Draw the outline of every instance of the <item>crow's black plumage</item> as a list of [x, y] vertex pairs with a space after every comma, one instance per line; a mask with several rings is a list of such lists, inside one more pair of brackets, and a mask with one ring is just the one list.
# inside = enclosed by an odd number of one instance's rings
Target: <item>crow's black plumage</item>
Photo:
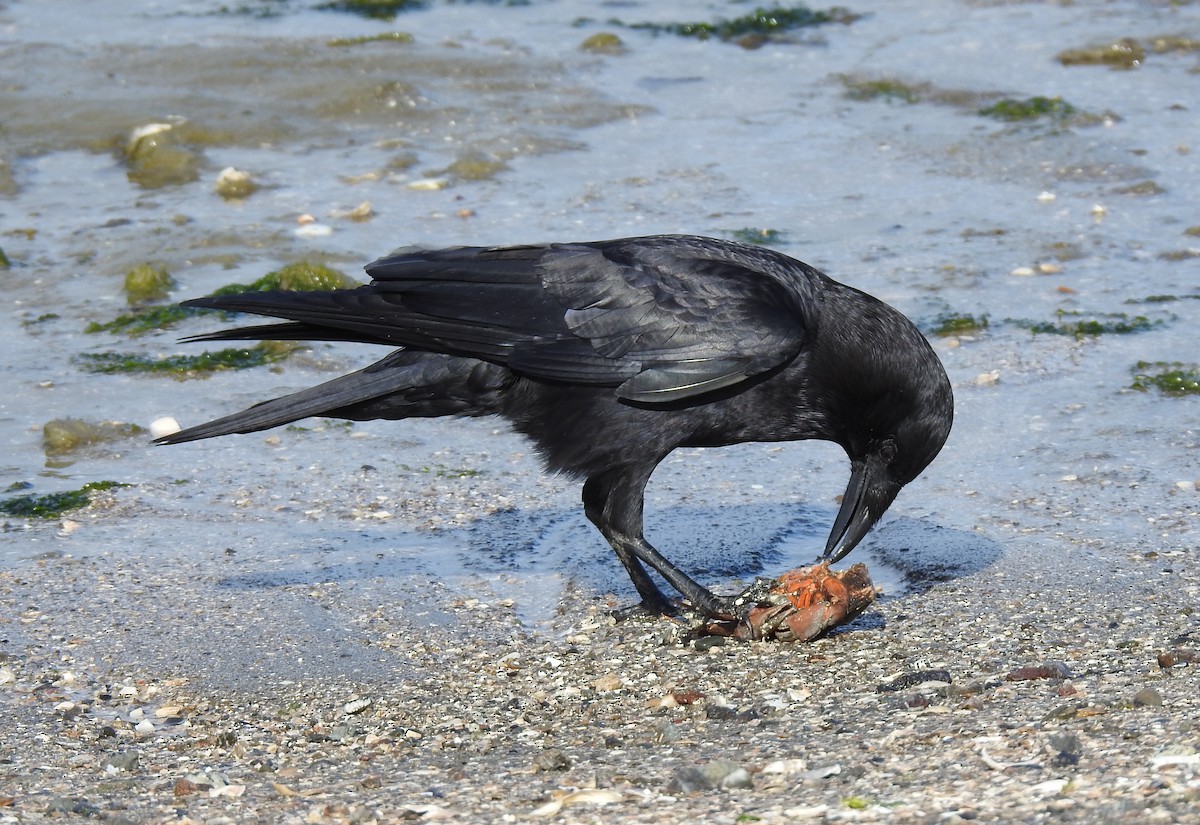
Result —
[[951, 427], [953, 402], [949, 379], [930, 345], [910, 321], [887, 305], [775, 251], [693, 236], [655, 236], [596, 242], [433, 250], [404, 249], [366, 266], [373, 283], [353, 290], [249, 293], [195, 299], [184, 305], [260, 314], [286, 322], [217, 332], [193, 340], [354, 340], [398, 348], [366, 369], [159, 439], [165, 444], [256, 431], [316, 415], [359, 420], [457, 415], [502, 417], [533, 441], [549, 469], [583, 478], [583, 506], [627, 570], [646, 608], [662, 612], [673, 608], [645, 569], [656, 570], [696, 608], [710, 614], [730, 612], [731, 603], [702, 587], [650, 545], [643, 536], [643, 495], [653, 469], [677, 446], [717, 446], [750, 441], [830, 440], [844, 447], [851, 461], [851, 477], [824, 554], [838, 560], [857, 544], [906, 484], [917, 476], [941, 450]]

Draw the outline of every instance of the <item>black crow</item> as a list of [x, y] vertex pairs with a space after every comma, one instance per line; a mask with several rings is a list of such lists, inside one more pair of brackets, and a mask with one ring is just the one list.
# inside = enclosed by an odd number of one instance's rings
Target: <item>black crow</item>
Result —
[[286, 322], [222, 331], [188, 340], [349, 340], [397, 347], [381, 360], [355, 373], [159, 439], [166, 444], [261, 430], [315, 415], [357, 420], [498, 415], [533, 441], [549, 470], [582, 478], [585, 515], [603, 534], [628, 572], [647, 610], [666, 613], [678, 607], [655, 584], [645, 567], [655, 570], [696, 609], [711, 616], [735, 612], [736, 603], [699, 585], [643, 537], [644, 490], [656, 466], [676, 447], [712, 447], [752, 441], [830, 440], [845, 448], [852, 473], [823, 555], [834, 562], [852, 550], [896, 497], [939, 453], [951, 428], [954, 401], [947, 375], [928, 342], [908, 318], [878, 300], [775, 251], [700, 236], [653, 236], [604, 241], [487, 248], [402, 249], [367, 266], [370, 285], [333, 291], [245, 293], [192, 299], [183, 304], [283, 318]]

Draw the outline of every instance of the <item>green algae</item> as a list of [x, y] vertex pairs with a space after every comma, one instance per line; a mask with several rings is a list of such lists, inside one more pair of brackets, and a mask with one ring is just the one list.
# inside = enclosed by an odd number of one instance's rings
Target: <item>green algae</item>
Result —
[[1106, 334], [1129, 334], [1147, 331], [1162, 326], [1165, 322], [1161, 319], [1152, 320], [1142, 315], [1131, 316], [1125, 313], [1105, 313], [1087, 314], [1077, 311], [1060, 309], [1056, 313], [1058, 320], [1051, 322], [1036, 322], [1024, 320], [1013, 320], [1014, 324], [1028, 329], [1035, 334], [1069, 335], [1076, 338], [1093, 337]]
[[1058, 53], [1057, 58], [1063, 66], [1090, 65], [1107, 65], [1113, 68], [1130, 69], [1139, 65], [1145, 60], [1146, 50], [1139, 42], [1131, 38], [1122, 38], [1110, 43], [1088, 47], [1068, 49]]
[[375, 35], [347, 38], [337, 38], [327, 41], [326, 45], [330, 47], [341, 48], [363, 45], [370, 43], [383, 42], [403, 44], [410, 44], [414, 42], [414, 37], [411, 33], [395, 31]]
[[471, 151], [465, 153], [456, 159], [443, 170], [430, 174], [429, 177], [435, 177], [443, 174], [452, 176], [462, 181], [480, 181], [489, 180], [509, 168], [506, 163], [501, 160], [487, 156], [483, 153]]
[[429, 4], [424, 0], [333, 0], [316, 6], [317, 10], [343, 12], [355, 14], [371, 19], [384, 20], [392, 20], [401, 12], [425, 9]]
[[221, 287], [210, 294], [217, 296], [263, 291], [319, 291], [358, 287], [362, 284], [339, 270], [317, 262], [299, 261], [284, 266], [277, 270], [270, 272], [249, 284], [234, 283]]
[[729, 232], [732, 239], [742, 243], [754, 245], [775, 245], [785, 243], [785, 234], [776, 229], [746, 227]]
[[124, 279], [124, 288], [128, 304], [136, 304], [165, 299], [176, 284], [165, 268], [144, 263], [135, 267], [127, 272]]
[[976, 317], [970, 314], [949, 314], [939, 317], [935, 322], [930, 332], [939, 337], [973, 335], [981, 333], [989, 327], [989, 321], [986, 315]]
[[1045, 117], [1061, 120], [1076, 114], [1078, 110], [1060, 97], [1034, 96], [1023, 100], [1004, 98], [991, 105], [978, 110], [978, 114], [1007, 122], [1027, 121]]
[[625, 53], [625, 45], [618, 35], [610, 32], [598, 32], [586, 38], [579, 46], [580, 50], [596, 54], [618, 55]]
[[133, 313], [123, 314], [108, 322], [91, 322], [85, 327], [84, 332], [90, 334], [105, 332], [123, 334], [134, 337], [150, 332], [164, 330], [174, 326], [179, 322], [186, 319], [217, 312], [209, 309], [186, 307], [178, 305], [146, 307]]
[[767, 36], [798, 28], [817, 26], [832, 23], [850, 23], [858, 20], [858, 16], [841, 7], [833, 7], [827, 10], [814, 10], [804, 6], [789, 7], [757, 8], [750, 13], [736, 18], [719, 20], [715, 22], [671, 23], [646, 23], [630, 24], [630, 28], [706, 40], [713, 37], [724, 40], [756, 35]]
[[70, 511], [81, 509], [91, 503], [93, 493], [131, 485], [113, 481], [98, 481], [85, 484], [79, 489], [43, 495], [27, 494], [0, 500], [0, 514], [21, 518], [39, 518], [46, 519], [57, 518]]
[[144, 433], [145, 429], [135, 424], [109, 421], [91, 422], [74, 418], [48, 420], [43, 426], [43, 450], [47, 456], [60, 456], [88, 446], [133, 437]]
[[1183, 363], [1176, 361], [1172, 362], [1158, 361], [1153, 362], [1139, 361], [1132, 370], [1134, 376], [1130, 389], [1146, 392], [1155, 388], [1162, 394], [1171, 396], [1200, 395], [1200, 365]]
[[1159, 253], [1157, 257], [1161, 260], [1175, 262], [1194, 259], [1200, 257], [1200, 250], [1189, 248], [1186, 249], [1170, 250]]
[[[215, 296], [260, 291], [316, 291], [358, 287], [362, 284], [340, 271], [321, 263], [301, 261], [289, 264], [267, 274], [248, 284], [232, 283], [221, 287], [210, 294]], [[158, 305], [139, 308], [105, 322], [90, 322], [83, 331], [88, 334], [107, 332], [134, 337], [171, 328], [184, 320], [210, 314], [226, 315], [218, 310], [170, 305]]]
[[925, 86], [911, 84], [890, 78], [874, 79], [860, 79], [842, 75], [840, 79], [845, 89], [845, 96], [851, 100], [862, 101], [882, 100], [895, 101], [911, 104], [921, 101], [928, 90]]
[[0, 269], [7, 269], [11, 267], [11, 263], [8, 257], [2, 248], [0, 248]]
[[73, 359], [87, 372], [103, 374], [130, 374], [169, 375], [179, 378], [203, 377], [218, 371], [247, 369], [277, 362], [285, 358], [299, 347], [292, 343], [265, 341], [248, 348], [228, 348], [215, 351], [206, 351], [196, 355], [179, 355], [157, 358], [141, 354], [115, 352], [83, 353]]
[[1113, 191], [1117, 194], [1140, 196], [1152, 196], [1164, 194], [1167, 190], [1156, 182], [1152, 180], [1146, 180], [1134, 184], [1118, 188]]

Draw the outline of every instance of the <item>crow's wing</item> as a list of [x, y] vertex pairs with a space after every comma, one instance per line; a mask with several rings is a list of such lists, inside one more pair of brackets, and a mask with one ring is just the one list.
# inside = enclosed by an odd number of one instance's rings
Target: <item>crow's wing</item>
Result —
[[[629, 400], [648, 403], [673, 402], [735, 385], [745, 379], [778, 368], [796, 356], [805, 338], [806, 303], [813, 291], [815, 272], [778, 254], [705, 239], [682, 237], [655, 238], [553, 247], [539, 264], [543, 285], [566, 309], [563, 317], [570, 331], [607, 359], [638, 365], [638, 373], [620, 384], [618, 395]], [[554, 345], [517, 352], [524, 369], [536, 372], [544, 359], [557, 356]]]
[[618, 241], [521, 247], [404, 250], [368, 265], [372, 285], [330, 292], [252, 293], [197, 299], [186, 304], [274, 316], [294, 322], [218, 333], [203, 338], [265, 337], [268, 332], [285, 337], [360, 341], [403, 346], [489, 360], [534, 377], [571, 383], [617, 386], [619, 397], [643, 403], [669, 403], [721, 389], [784, 365], [798, 353], [806, 335], [803, 324], [819, 275], [800, 263], [771, 252], [715, 241], [678, 236], [659, 236]]

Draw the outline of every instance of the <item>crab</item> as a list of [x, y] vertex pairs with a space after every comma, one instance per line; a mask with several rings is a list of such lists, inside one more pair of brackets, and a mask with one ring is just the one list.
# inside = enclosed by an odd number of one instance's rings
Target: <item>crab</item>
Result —
[[875, 600], [877, 593], [864, 564], [858, 563], [841, 572], [831, 571], [827, 561], [809, 567], [790, 570], [773, 580], [760, 580], [739, 598], [747, 606], [737, 614], [712, 620], [701, 626], [700, 635], [730, 636], [744, 640], [811, 641], [831, 630], [856, 618]]

